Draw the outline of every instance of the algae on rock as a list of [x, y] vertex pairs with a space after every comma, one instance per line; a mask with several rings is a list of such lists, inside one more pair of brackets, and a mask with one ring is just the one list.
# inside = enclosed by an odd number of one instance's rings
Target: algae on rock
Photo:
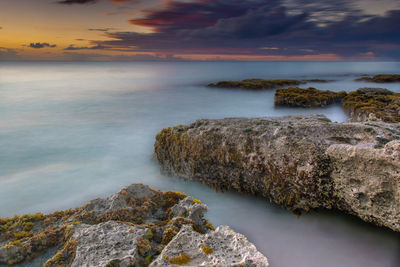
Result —
[[[400, 174], [395, 172], [386, 172], [384, 168], [400, 169], [400, 158], [383, 156], [390, 151], [400, 149], [395, 144], [399, 143], [400, 133], [395, 124], [381, 123], [372, 124], [364, 123], [334, 123], [322, 115], [307, 115], [303, 116], [272, 118], [238, 118], [215, 120], [198, 120], [191, 124], [164, 129], [157, 134], [154, 147], [156, 157], [161, 166], [162, 171], [168, 174], [176, 174], [184, 178], [200, 181], [217, 190], [226, 190], [233, 189], [241, 192], [261, 195], [273, 202], [295, 213], [317, 208], [336, 209], [354, 214], [367, 221], [388, 227], [400, 232]], [[351, 186], [364, 185], [354, 190], [368, 190], [359, 199], [357, 195], [344, 194], [343, 184], [347, 184], [335, 175], [341, 167], [341, 159], [332, 149], [335, 145], [344, 150], [348, 148], [364, 148], [372, 153], [364, 160], [376, 168], [374, 172], [366, 168], [360, 168], [356, 177], [351, 177], [350, 172], [340, 174], [348, 180], [348, 190], [352, 190]], [[386, 177], [374, 176], [373, 182], [368, 179], [371, 173], [385, 173]], [[355, 206], [356, 202], [364, 201], [363, 196], [367, 197], [368, 205]], [[349, 183], [355, 179], [362, 181], [354, 184]], [[385, 186], [387, 178], [392, 186]], [[362, 150], [355, 149], [353, 153], [361, 153]], [[358, 160], [353, 163], [361, 166]], [[375, 197], [376, 193], [382, 197]], [[352, 162], [346, 162], [346, 166]]]
[[395, 123], [400, 122], [400, 93], [395, 93], [386, 89], [380, 88], [361, 88], [348, 94], [343, 100], [343, 106], [345, 110], [350, 116], [352, 121], [381, 121]]
[[295, 88], [291, 87], [286, 89], [279, 89], [275, 92], [274, 103], [277, 106], [303, 107], [307, 108], [314, 107], [323, 107], [332, 104], [336, 102], [340, 102], [347, 94], [345, 91], [337, 92], [319, 90], [311, 87], [306, 89], [295, 87]]
[[257, 90], [268, 89], [286, 86], [297, 85], [303, 84], [306, 82], [296, 80], [280, 79], [282, 80], [274, 79], [276, 80], [256, 79], [244, 79], [246, 80], [238, 81], [221, 81], [216, 83], [212, 83], [208, 85], [209, 87], [230, 88], [238, 88], [250, 90]]
[[[84, 206], [47, 215], [39, 214], [18, 216], [0, 219], [0, 241], [5, 245], [0, 246], [0, 265], [13, 265], [28, 262], [44, 253], [51, 248], [58, 248], [54, 255], [43, 265], [47, 267], [56, 266], [106, 266], [110, 267], [133, 266], [148, 266], [154, 261], [159, 261], [160, 255], [173, 255], [166, 247], [181, 234], [183, 228], [199, 235], [203, 235], [212, 231], [207, 220], [203, 218], [207, 210], [207, 206], [183, 193], [170, 191], [159, 191], [140, 184], [134, 184], [107, 198], [93, 200]], [[239, 248], [252, 259], [262, 259], [264, 266], [268, 266], [267, 259], [252, 248], [247, 248], [248, 244]], [[223, 239], [215, 239], [210, 241], [231, 246], [230, 239], [240, 234], [231, 233]], [[29, 232], [25, 234], [20, 233], [24, 229]], [[183, 257], [181, 264], [187, 263]], [[181, 254], [186, 252], [181, 250]], [[210, 263], [205, 261], [206, 265]]]
[[400, 74], [377, 74], [372, 77], [368, 76], [364, 76], [357, 79], [355, 80], [358, 81], [362, 81], [380, 83], [387, 83], [400, 82]]

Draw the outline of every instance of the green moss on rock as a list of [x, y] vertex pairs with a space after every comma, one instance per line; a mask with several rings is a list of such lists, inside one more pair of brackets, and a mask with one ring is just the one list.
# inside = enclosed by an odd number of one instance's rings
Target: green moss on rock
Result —
[[209, 87], [230, 88], [237, 88], [251, 90], [255, 90], [268, 89], [287, 86], [304, 84], [306, 82], [296, 80], [286, 79], [275, 79], [271, 80], [261, 79], [244, 79], [246, 80], [238, 81], [221, 81], [216, 83], [212, 83], [208, 85]]
[[275, 94], [274, 102], [276, 106], [304, 107], [308, 108], [313, 107], [323, 107], [330, 104], [341, 101], [347, 94], [345, 91], [337, 92], [327, 91], [329, 90], [323, 91], [311, 87], [306, 89], [295, 87], [294, 88], [278, 89]]
[[346, 112], [351, 116], [353, 120], [359, 121], [372, 120], [381, 120], [385, 122], [395, 123], [400, 122], [400, 94], [392, 92], [386, 89], [378, 88], [362, 88], [350, 93], [343, 99], [343, 106]]
[[380, 83], [387, 83], [400, 82], [400, 74], [379, 74], [371, 77], [369, 76], [364, 76], [357, 79], [355, 80], [358, 81], [362, 81]]
[[[121, 223], [136, 226], [146, 227], [148, 230], [144, 236], [138, 239], [137, 244], [140, 260], [145, 266], [149, 265], [151, 260], [162, 252], [157, 248], [168, 243], [179, 231], [183, 225], [191, 225], [196, 226], [193, 221], [179, 217], [172, 220], [173, 216], [170, 209], [188, 196], [184, 193], [172, 191], [162, 191], [147, 189], [152, 193], [141, 197], [133, 198], [126, 190], [122, 190], [116, 195], [126, 201], [126, 205], [116, 209], [106, 209], [100, 212], [95, 209], [97, 201], [104, 200], [94, 200], [94, 204], [90, 203], [81, 207], [64, 211], [57, 211], [51, 214], [45, 215], [38, 213], [31, 215], [16, 215], [11, 218], [0, 218], [0, 241], [6, 245], [0, 247], [1, 251], [0, 256], [0, 264], [12, 265], [24, 262], [28, 262], [50, 248], [55, 247], [61, 247], [54, 256], [46, 262], [45, 266], [69, 266], [74, 260], [78, 243], [72, 239], [75, 227], [83, 223], [92, 225], [110, 221], [117, 221]], [[195, 203], [202, 203], [196, 199]], [[112, 264], [118, 264], [114, 260]]]
[[191, 259], [190, 258], [186, 253], [183, 253], [175, 257], [168, 257], [167, 260], [169, 263], [177, 265], [184, 265], [189, 263]]

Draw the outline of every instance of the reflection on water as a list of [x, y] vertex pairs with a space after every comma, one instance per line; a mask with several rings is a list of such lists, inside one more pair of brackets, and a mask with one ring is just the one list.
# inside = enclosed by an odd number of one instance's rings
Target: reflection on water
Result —
[[[224, 62], [217, 63], [0, 63], [0, 216], [11, 216], [15, 213], [44, 212], [73, 207], [96, 197], [101, 197], [118, 191], [121, 187], [136, 182], [144, 183], [157, 188], [183, 191], [203, 200], [210, 206], [209, 218], [216, 224], [229, 224], [234, 229], [247, 235], [270, 260], [273, 266], [283, 267], [290, 266], [399, 266], [400, 239], [398, 234], [371, 226], [351, 217], [322, 212], [305, 215], [298, 220], [295, 216], [268, 203], [263, 199], [231, 193], [217, 193], [198, 183], [160, 175], [158, 167], [152, 156], [152, 148], [155, 135], [161, 128], [202, 118], [277, 116], [310, 113], [322, 113], [335, 121], [343, 121], [347, 119], [340, 106], [335, 105], [322, 109], [307, 109], [273, 108], [274, 91], [251, 92], [208, 88], [201, 85], [223, 79], [240, 79], [252, 77], [269, 78], [315, 78], [336, 80], [332, 83], [308, 84], [320, 89], [350, 91], [370, 84], [353, 82], [354, 78], [362, 74], [387, 73], [400, 73], [400, 63], [311, 63], [303, 62], [289, 63], [240, 63]], [[399, 84], [389, 84], [384, 87], [400, 92]]]

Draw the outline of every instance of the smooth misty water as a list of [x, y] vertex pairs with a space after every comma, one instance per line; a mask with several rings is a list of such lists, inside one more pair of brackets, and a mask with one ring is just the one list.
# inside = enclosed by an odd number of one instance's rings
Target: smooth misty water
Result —
[[[0, 216], [11, 216], [15, 213], [46, 212], [74, 207], [96, 197], [104, 197], [131, 183], [144, 183], [156, 188], [183, 191], [204, 201], [210, 208], [208, 216], [215, 225], [226, 224], [247, 236], [270, 260], [272, 266], [280, 267], [293, 266], [303, 267], [336, 266], [400, 266], [400, 235], [372, 226], [352, 217], [325, 212], [307, 214], [298, 219], [290, 213], [274, 206], [263, 199], [231, 193], [217, 193], [198, 183], [160, 175], [158, 166], [152, 157], [154, 136], [161, 128], [204, 118], [272, 116], [309, 113], [322, 113], [335, 121], [343, 121], [347, 119], [339, 105], [321, 109], [293, 109], [285, 108], [273, 109], [273, 91], [251, 92], [203, 87], [207, 83], [225, 79], [238, 79], [254, 77], [267, 78], [311, 78], [332, 79], [336, 82], [324, 84], [308, 84], [321, 89], [340, 90], [352, 90], [372, 84], [352, 82], [354, 78], [362, 74], [387, 73], [400, 73], [400, 63], [298, 63], [0, 63]], [[391, 84], [384, 87], [400, 92], [400, 84]]]

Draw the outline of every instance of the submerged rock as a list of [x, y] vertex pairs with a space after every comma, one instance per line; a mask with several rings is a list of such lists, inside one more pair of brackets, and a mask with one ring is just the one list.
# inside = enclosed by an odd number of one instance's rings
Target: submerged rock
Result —
[[379, 75], [375, 75], [372, 77], [368, 76], [364, 76], [357, 79], [355, 80], [358, 81], [362, 81], [380, 83], [385, 83], [400, 82], [400, 74], [377, 74]]
[[400, 140], [400, 132], [396, 124], [380, 123], [373, 124], [363, 123], [334, 123], [322, 115], [308, 115], [304, 116], [273, 118], [258, 118], [254, 119], [238, 118], [215, 120], [199, 120], [189, 125], [181, 125], [164, 129], [157, 135], [154, 147], [156, 157], [165, 173], [176, 174], [188, 179], [198, 180], [216, 189], [223, 190], [234, 189], [240, 192], [262, 195], [271, 201], [292, 211], [299, 212], [317, 208], [336, 209], [356, 215], [366, 221], [387, 227], [400, 232]]
[[238, 81], [221, 81], [216, 83], [212, 83], [208, 85], [209, 87], [230, 88], [237, 88], [254, 90], [269, 89], [294, 85], [298, 85], [303, 84], [306, 82], [295, 80], [275, 80], [255, 79], [244, 79], [246, 80]]
[[304, 107], [306, 108], [315, 107], [323, 107], [332, 104], [336, 102], [340, 102], [347, 94], [345, 91], [337, 92], [330, 91], [326, 90], [325, 91], [316, 89], [311, 87], [306, 89], [295, 87], [296, 88], [278, 89], [275, 94], [274, 102], [276, 106]]
[[395, 93], [389, 90], [381, 88], [362, 88], [348, 94], [343, 100], [343, 106], [345, 110], [350, 116], [352, 121], [373, 121], [396, 122], [400, 122], [400, 93]]
[[[236, 266], [235, 262], [243, 263], [247, 266], [268, 266], [268, 261], [245, 237], [225, 227], [215, 229], [204, 217], [208, 207], [195, 199], [179, 192], [167, 191], [158, 191], [141, 184], [134, 184], [105, 199], [95, 199], [84, 206], [47, 215], [39, 214], [19, 216], [0, 219], [0, 265], [14, 265], [27, 262], [48, 252], [57, 246], [58, 250], [43, 266], [105, 266], [109, 267], [124, 266], [147, 266], [154, 262], [151, 266], [191, 265], [201, 263], [206, 266], [213, 262], [224, 263], [228, 266]], [[203, 254], [195, 254], [187, 250], [188, 246], [204, 247], [208, 244], [213, 248], [205, 249]], [[193, 237], [187, 240], [187, 236]]]

